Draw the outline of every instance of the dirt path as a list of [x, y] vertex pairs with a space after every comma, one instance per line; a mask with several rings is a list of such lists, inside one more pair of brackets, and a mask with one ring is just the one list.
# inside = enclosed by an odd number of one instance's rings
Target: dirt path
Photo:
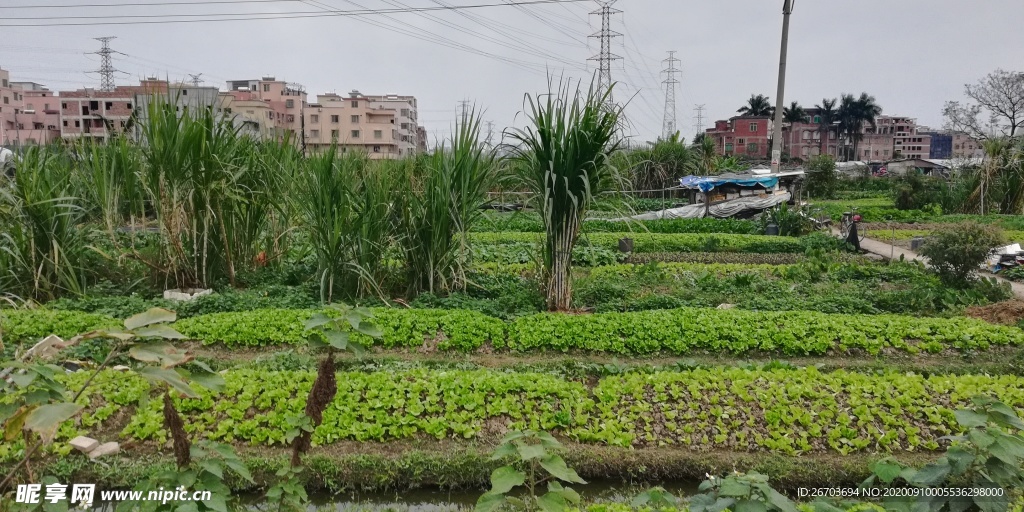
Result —
[[[911, 250], [873, 239], [865, 238], [860, 244], [862, 250], [870, 253], [875, 254], [887, 259], [900, 260], [901, 256], [907, 261], [920, 261], [928, 265], [927, 259]], [[997, 281], [1009, 284], [1014, 295], [1019, 299], [1024, 299], [1024, 283], [1015, 282], [987, 272], [979, 272], [982, 276], [995, 278]], [[833, 235], [840, 236], [838, 228], [832, 228]]]

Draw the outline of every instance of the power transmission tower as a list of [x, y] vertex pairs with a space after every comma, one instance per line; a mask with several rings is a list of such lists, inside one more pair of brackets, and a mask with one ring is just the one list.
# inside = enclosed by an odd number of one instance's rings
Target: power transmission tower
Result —
[[487, 121], [486, 123], [487, 129], [487, 133], [485, 142], [488, 146], [492, 145], [493, 129], [493, 125], [494, 125], [493, 121]]
[[696, 112], [695, 121], [696, 119], [696, 126], [698, 133], [704, 131], [704, 111], [707, 107], [703, 104], [699, 104], [701, 105], [696, 105], [694, 109]]
[[198, 73], [200, 74], [189, 74], [193, 86], [197, 87], [201, 85], [202, 81], [200, 78], [201, 77], [203, 73]]
[[677, 131], [676, 104], [675, 96], [676, 86], [680, 83], [676, 78], [676, 73], [681, 73], [680, 69], [676, 68], [676, 64], [681, 61], [674, 56], [676, 51], [669, 51], [669, 58], [664, 60], [667, 64], [667, 68], [663, 71], [667, 77], [663, 82], [666, 86], [665, 108], [663, 122], [663, 138], [667, 140], [671, 138]]
[[468, 109], [470, 101], [468, 100], [462, 100], [458, 102], [460, 106], [459, 111], [460, 118], [465, 118], [468, 114]]
[[[613, 61], [623, 58], [611, 52], [611, 44], [613, 38], [622, 36], [622, 34], [611, 30], [611, 15], [623, 12], [611, 7], [618, 0], [596, 0], [601, 7], [589, 14], [601, 16], [601, 30], [589, 36], [600, 40], [600, 50], [598, 55], [592, 56], [587, 60], [598, 61], [598, 90], [603, 92], [612, 85], [611, 72], [611, 65]], [[609, 94], [609, 103], [611, 99]]]
[[115, 87], [114, 80], [114, 73], [119, 71], [114, 68], [112, 62], [112, 54], [117, 53], [109, 47], [109, 42], [117, 37], [115, 36], [93, 38], [101, 42], [101, 50], [93, 53], [101, 56], [101, 64], [98, 72], [101, 78], [101, 91], [113, 91]]

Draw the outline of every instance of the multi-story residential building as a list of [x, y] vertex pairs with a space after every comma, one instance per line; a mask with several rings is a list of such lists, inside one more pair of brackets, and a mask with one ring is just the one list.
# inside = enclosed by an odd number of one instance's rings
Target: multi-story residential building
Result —
[[398, 120], [402, 117], [399, 109], [387, 108], [356, 91], [352, 91], [346, 98], [334, 93], [319, 95], [316, 103], [308, 104], [305, 114], [305, 144], [308, 149], [315, 150], [336, 145], [343, 151], [354, 150], [364, 151], [375, 159], [399, 158], [416, 152], [416, 146], [402, 139], [402, 134]]
[[[371, 108], [379, 108], [395, 110], [397, 115], [395, 121], [397, 129], [399, 155], [406, 155], [420, 152], [418, 113], [416, 97], [411, 96], [389, 95], [377, 96], [369, 95], [365, 97], [369, 100]], [[359, 94], [357, 90], [350, 94]]]
[[194, 111], [201, 109], [211, 109], [218, 113], [221, 107], [218, 88], [210, 86], [196, 86], [184, 83], [169, 84], [154, 78], [148, 78], [146, 83], [159, 85], [149, 85], [146, 91], [135, 94], [135, 110], [136, 120], [134, 124], [136, 137], [141, 138], [143, 128], [148, 122], [151, 105], [165, 103], [175, 106], [177, 112]]
[[837, 158], [840, 149], [837, 128], [835, 124], [827, 127], [822, 125], [822, 119], [818, 109], [805, 109], [806, 117], [803, 122], [785, 123], [782, 129], [783, 142], [782, 147], [783, 154], [791, 158], [799, 158], [805, 160], [821, 154], [827, 154]]
[[[302, 130], [302, 113], [308, 96], [301, 86], [278, 80], [274, 77], [263, 77], [258, 80], [234, 80], [227, 83], [228, 95], [221, 98], [221, 105], [226, 114], [237, 115], [236, 122], [245, 130], [255, 135], [283, 140], [287, 138], [298, 143]], [[257, 104], [262, 101], [265, 105]]]
[[716, 121], [715, 126], [706, 130], [705, 134], [714, 140], [720, 154], [727, 155], [746, 156], [758, 158], [765, 158], [770, 150], [768, 141], [771, 134], [772, 120], [766, 116], [738, 116], [725, 120]]
[[879, 116], [876, 120], [876, 129], [885, 129], [887, 134], [891, 132], [893, 139], [893, 159], [924, 159], [930, 157], [930, 136], [926, 133], [921, 133], [915, 119], [907, 117], [893, 116]]
[[60, 116], [57, 107], [59, 100], [54, 93], [40, 84], [33, 82], [18, 82], [10, 81], [8, 71], [0, 69], [0, 103], [0, 140], [0, 145], [12, 146], [46, 144], [58, 139], [59, 133]]
[[131, 130], [135, 120], [138, 95], [168, 94], [168, 83], [162, 80], [146, 79], [136, 86], [118, 86], [112, 91], [101, 91], [90, 88], [60, 92], [61, 137], [67, 140], [90, 138], [100, 140], [107, 140], [112, 136]]
[[952, 136], [952, 150], [951, 154], [952, 158], [985, 158], [985, 152], [983, 144], [978, 140], [964, 133], [954, 133]]

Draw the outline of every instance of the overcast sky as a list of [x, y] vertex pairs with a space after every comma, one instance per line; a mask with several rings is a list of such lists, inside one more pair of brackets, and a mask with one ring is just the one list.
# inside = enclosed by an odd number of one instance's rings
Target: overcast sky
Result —
[[[117, 81], [126, 85], [147, 74], [181, 79], [199, 72], [206, 84], [225, 88], [225, 80], [273, 76], [303, 85], [311, 95], [357, 89], [366, 94], [411, 94], [419, 98], [420, 118], [433, 138], [448, 133], [460, 100], [475, 101], [499, 130], [516, 122], [525, 94], [546, 91], [547, 74], [590, 80], [596, 64], [586, 60], [598, 51], [598, 40], [585, 38], [600, 27], [600, 17], [587, 15], [598, 6], [592, 1], [350, 17], [321, 15], [329, 12], [448, 5], [493, 4], [519, 0], [222, 0], [205, 4], [166, 5], [197, 0], [0, 0], [0, 66], [11, 71], [12, 80], [40, 82], [56, 90], [98, 85], [98, 75], [84, 73], [99, 67], [95, 37], [114, 36], [115, 67], [126, 72]], [[874, 94], [886, 114], [916, 117], [923, 124], [940, 127], [943, 101], [962, 98], [963, 85], [997, 68], [1024, 70], [1024, 0], [955, 1], [951, 0], [798, 0], [792, 17], [786, 98], [810, 106], [845, 92]], [[694, 105], [706, 104], [705, 125], [732, 116], [753, 92], [775, 97], [783, 0], [618, 0], [611, 27], [625, 36], [614, 39], [612, 51], [624, 58], [613, 65], [617, 100], [630, 100], [627, 113], [637, 139], [650, 141], [661, 133], [665, 94], [660, 71], [669, 49], [677, 51], [683, 71], [677, 91], [677, 122], [687, 140], [695, 133]], [[267, 13], [310, 17], [205, 23], [13, 27], [9, 24], [113, 22], [104, 16]], [[111, 4], [118, 7], [58, 8], [14, 8], [10, 6]], [[16, 20], [12, 18], [52, 18], [58, 16], [82, 16], [91, 18]], [[125, 3], [165, 4], [132, 7]], [[123, 22], [154, 18], [121, 18]]]

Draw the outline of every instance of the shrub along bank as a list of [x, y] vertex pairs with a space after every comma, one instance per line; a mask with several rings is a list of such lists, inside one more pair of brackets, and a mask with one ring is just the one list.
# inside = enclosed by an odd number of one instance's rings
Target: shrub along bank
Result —
[[[789, 355], [817, 355], [854, 349], [877, 355], [889, 349], [912, 353], [922, 351], [934, 353], [952, 349], [964, 351], [1024, 345], [1024, 330], [968, 318], [923, 318], [893, 315], [834, 315], [803, 311], [777, 312], [683, 308], [679, 309], [585, 315], [543, 314], [524, 316], [509, 322], [471, 311], [418, 309], [376, 309], [374, 320], [384, 333], [377, 345], [382, 348], [423, 348], [429, 350], [473, 351], [491, 346], [518, 352], [553, 351], [641, 355], [663, 353], [679, 355], [701, 352], [741, 354], [751, 352], [779, 353]], [[303, 343], [306, 338], [303, 324], [316, 310], [279, 309], [202, 315], [177, 321], [173, 327], [190, 339], [226, 346], [259, 346]], [[118, 326], [118, 320], [100, 315], [40, 309], [7, 312], [2, 324], [7, 342], [27, 344], [51, 333], [66, 337], [93, 329]]]
[[[1024, 409], [1024, 378], [1018, 376], [879, 374], [863, 374], [840, 371], [822, 373], [812, 368], [760, 370], [713, 368], [687, 371], [607, 376], [595, 382], [570, 381], [552, 375], [484, 370], [464, 371], [349, 372], [337, 374], [338, 393], [312, 438], [316, 445], [328, 445], [342, 441], [386, 441], [421, 438], [491, 441], [516, 428], [547, 430], [585, 444], [631, 447], [677, 446], [699, 451], [769, 452], [790, 455], [805, 453], [901, 452], [940, 449], [939, 438], [958, 431], [953, 411], [967, 405], [973, 395], [990, 395], [1018, 410]], [[283, 445], [292, 422], [302, 414], [315, 372], [238, 370], [225, 371], [226, 388], [220, 396], [203, 391], [198, 398], [176, 398], [187, 431], [206, 438], [256, 446]], [[90, 428], [117, 428], [128, 440], [166, 442], [161, 402], [139, 403], [147, 384], [134, 374], [104, 370], [80, 401], [87, 406], [80, 425]], [[11, 458], [19, 448], [13, 443], [0, 448], [0, 460]], [[86, 371], [68, 375], [72, 389], [88, 377]], [[77, 435], [79, 428], [67, 423], [60, 432], [61, 439]]]

